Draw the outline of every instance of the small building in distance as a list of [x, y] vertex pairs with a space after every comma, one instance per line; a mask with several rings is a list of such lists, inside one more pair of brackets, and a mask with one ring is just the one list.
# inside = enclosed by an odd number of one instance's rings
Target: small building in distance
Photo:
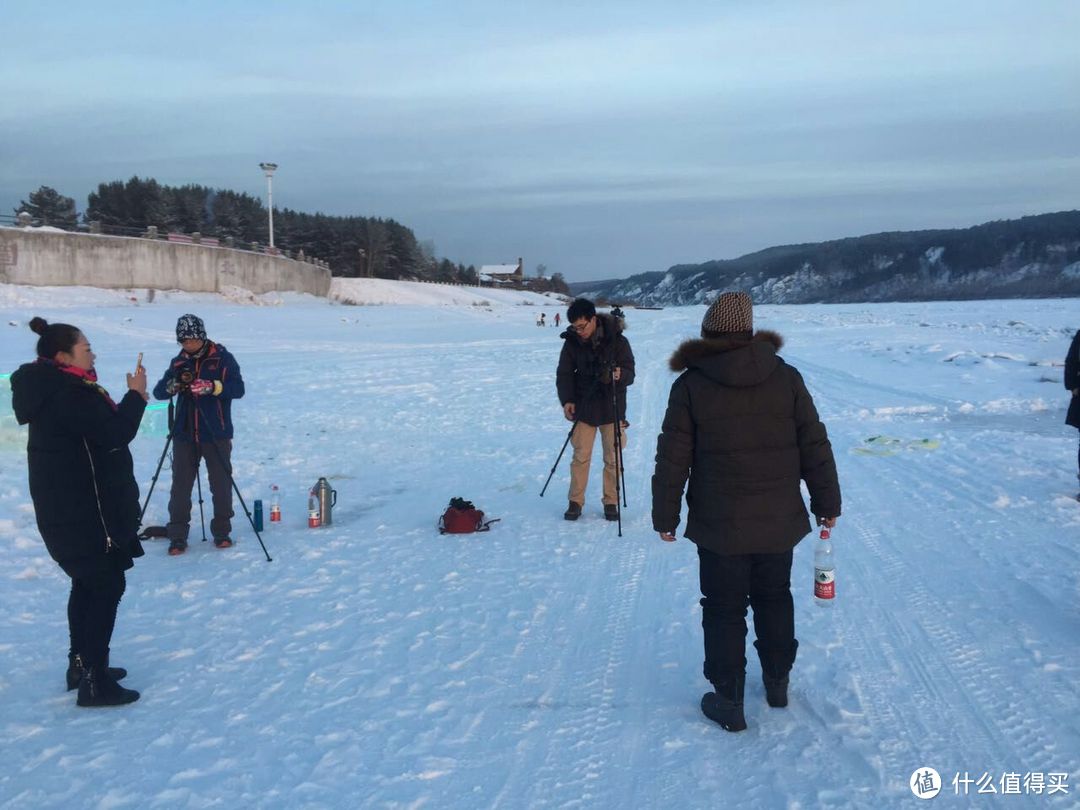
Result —
[[516, 265], [512, 264], [482, 265], [478, 271], [479, 281], [482, 286], [504, 286], [521, 289], [524, 285], [523, 259], [519, 258]]

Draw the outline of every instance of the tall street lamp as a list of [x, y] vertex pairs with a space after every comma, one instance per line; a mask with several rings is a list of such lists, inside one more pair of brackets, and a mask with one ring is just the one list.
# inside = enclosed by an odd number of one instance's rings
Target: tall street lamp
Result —
[[272, 252], [274, 248], [273, 206], [272, 197], [272, 178], [274, 171], [279, 167], [274, 163], [263, 162], [259, 164], [267, 179], [268, 192], [269, 230], [269, 246]]

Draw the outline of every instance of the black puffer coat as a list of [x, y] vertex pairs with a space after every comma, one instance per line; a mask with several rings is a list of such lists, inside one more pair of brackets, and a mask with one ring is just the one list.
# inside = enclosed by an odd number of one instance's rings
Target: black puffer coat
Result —
[[30, 491], [40, 532], [50, 554], [70, 577], [83, 577], [99, 571], [131, 568], [133, 559], [144, 553], [137, 536], [140, 510], [139, 491], [128, 446], [137, 433], [146, 403], [140, 394], [129, 390], [115, 409], [96, 387], [45, 362], [23, 364], [11, 377], [13, 409], [19, 424], [29, 424], [28, 457]]
[[635, 375], [634, 358], [629, 342], [622, 333], [621, 320], [598, 314], [596, 330], [588, 341], [583, 341], [571, 327], [560, 335], [564, 341], [557, 368], [556, 381], [560, 404], [574, 403], [577, 420], [593, 426], [615, 423], [615, 416], [613, 406], [610, 367], [620, 367], [620, 379], [615, 384], [620, 420], [626, 419], [626, 388], [633, 383]]
[[706, 549], [721, 554], [780, 553], [792, 549], [811, 529], [799, 482], [805, 479], [811, 496], [811, 511], [822, 518], [840, 516], [841, 496], [830, 441], [800, 374], [776, 355], [783, 340], [774, 332], [760, 331], [751, 340], [730, 338], [686, 341], [669, 361], [673, 371], [686, 370], [673, 384], [657, 448], [656, 464], [652, 484], [654, 529], [671, 533], [678, 527], [683, 490], [689, 475], [688, 516], [685, 536]]
[[[1065, 360], [1064, 379], [1064, 385], [1070, 392], [1080, 388], [1080, 330], [1074, 336]], [[1070, 401], [1066, 419], [1066, 424], [1080, 429], [1080, 396], [1073, 396]]]

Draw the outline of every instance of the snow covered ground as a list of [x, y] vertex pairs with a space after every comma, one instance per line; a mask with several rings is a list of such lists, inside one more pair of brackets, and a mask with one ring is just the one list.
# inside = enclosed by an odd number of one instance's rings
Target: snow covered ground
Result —
[[[812, 604], [812, 542], [798, 546], [794, 572], [799, 650], [789, 709], [769, 709], [750, 653], [746, 733], [728, 734], [700, 716], [701, 642], [694, 546], [660, 542], [649, 521], [649, 483], [655, 439], [673, 376], [665, 361], [680, 340], [696, 334], [703, 307], [628, 312], [638, 376], [631, 393], [623, 538], [601, 515], [596, 471], [582, 521], [565, 523], [566, 457], [544, 498], [537, 497], [568, 431], [553, 391], [558, 330], [535, 327], [536, 306], [516, 306], [512, 296], [483, 305], [346, 306], [302, 296], [156, 294], [0, 286], [0, 371], [9, 372], [33, 355], [32, 315], [72, 322], [89, 334], [103, 383], [115, 394], [140, 350], [154, 381], [172, 354], [175, 317], [194, 310], [241, 362], [249, 393], [236, 407], [235, 475], [248, 504], [282, 486], [285, 522], [264, 532], [272, 563], [238, 512], [235, 548], [223, 552], [195, 540], [186, 556], [171, 559], [157, 540], [130, 573], [112, 651], [143, 698], [131, 707], [85, 711], [64, 688], [67, 580], [43, 551], [26, 487], [24, 433], [13, 426], [6, 390], [0, 399], [0, 807], [181, 808], [531, 808], [914, 807], [911, 775], [934, 767], [944, 782], [937, 804], [956, 807], [1066, 807], [1080, 804], [1080, 576], [1078, 572], [1077, 431], [1065, 426], [1061, 362], [1080, 317], [1077, 300], [759, 307], [755, 322], [787, 337], [783, 355], [803, 372], [833, 439], [844, 493], [844, 514], [836, 531], [838, 603], [830, 610]], [[489, 534], [440, 537], [434, 523], [451, 496], [461, 495], [500, 520]], [[144, 494], [164, 443], [162, 410], [155, 410], [132, 448]], [[323, 475], [340, 493], [332, 528], [306, 529], [306, 492]], [[164, 523], [168, 465], [152, 498], [147, 522]], [[381, 290], [369, 302], [411, 299]]]

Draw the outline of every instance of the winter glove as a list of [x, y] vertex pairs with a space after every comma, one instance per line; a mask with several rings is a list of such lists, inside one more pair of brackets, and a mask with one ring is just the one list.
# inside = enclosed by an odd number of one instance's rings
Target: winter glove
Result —
[[197, 397], [202, 395], [214, 393], [215, 385], [212, 381], [200, 379], [197, 379], [190, 384], [190, 391], [192, 395]]
[[165, 389], [166, 393], [171, 397], [175, 395], [181, 388], [181, 384], [175, 379], [170, 379], [166, 384]]

